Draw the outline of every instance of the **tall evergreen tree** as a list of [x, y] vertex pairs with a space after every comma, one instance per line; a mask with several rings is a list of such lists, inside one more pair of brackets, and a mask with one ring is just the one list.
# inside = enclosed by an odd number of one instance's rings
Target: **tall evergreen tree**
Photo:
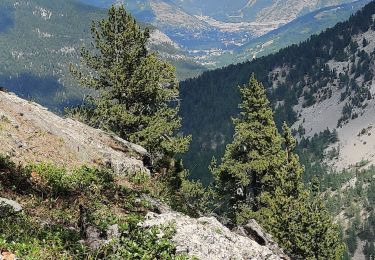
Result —
[[291, 256], [296, 259], [341, 259], [344, 251], [344, 246], [340, 238], [338, 226], [333, 224], [333, 220], [324, 204], [319, 191], [314, 184], [312, 189], [305, 189], [301, 183], [299, 187], [298, 195], [286, 194], [284, 187], [277, 187], [274, 194], [264, 194], [262, 199], [265, 206], [258, 211], [252, 214], [262, 225], [263, 227], [271, 233], [282, 247], [284, 247]]
[[220, 192], [228, 203], [228, 210], [230, 217], [234, 217], [234, 212], [238, 212], [243, 206], [247, 206], [256, 211], [259, 207], [259, 198], [262, 192], [274, 190], [278, 184], [275, 178], [279, 173], [285, 157], [281, 147], [282, 139], [278, 132], [273, 119], [273, 113], [266, 95], [263, 85], [256, 80], [255, 75], [251, 75], [249, 84], [240, 88], [242, 95], [242, 102], [239, 106], [241, 110], [239, 117], [233, 120], [235, 127], [234, 139], [232, 143], [227, 145], [225, 154], [219, 167], [213, 167], [212, 170], [219, 188], [219, 194]]
[[312, 181], [311, 187], [309, 190], [309, 198], [302, 197], [302, 204], [295, 210], [299, 210], [302, 208], [301, 220], [299, 224], [306, 228], [301, 231], [305, 233], [304, 238], [297, 241], [297, 245], [305, 251], [302, 251], [302, 256], [306, 259], [341, 259], [344, 251], [344, 246], [340, 239], [338, 226], [333, 224], [333, 220], [323, 201], [320, 191], [319, 184], [319, 180], [315, 177]]
[[142, 30], [131, 15], [125, 11], [123, 6], [117, 8], [113, 6], [108, 10], [108, 17], [98, 22], [93, 22], [91, 29], [93, 49], [83, 48], [81, 53], [83, 68], [72, 66], [71, 71], [78, 79], [81, 85], [94, 90], [82, 106], [72, 110], [72, 114], [94, 127], [103, 128], [114, 132], [123, 138], [144, 146], [152, 154], [154, 161], [161, 163], [165, 159], [172, 158], [175, 154], [185, 152], [191, 139], [178, 134], [181, 125], [181, 121], [178, 115], [179, 105], [179, 90], [174, 68], [168, 63], [157, 58], [155, 54], [147, 52], [147, 42], [149, 38], [149, 29]]
[[338, 230], [324, 205], [319, 192], [315, 184], [311, 191], [305, 188], [302, 179], [303, 168], [300, 164], [298, 156], [294, 152], [296, 142], [286, 124], [283, 127], [283, 137], [278, 133], [273, 120], [273, 113], [269, 107], [264, 88], [252, 75], [249, 86], [241, 87], [242, 101], [240, 107], [242, 111], [239, 118], [234, 120], [235, 128], [234, 141], [228, 145], [220, 166], [213, 167], [212, 170], [215, 176], [219, 192], [224, 199], [229, 202], [229, 206], [223, 209], [238, 225], [250, 218], [256, 218], [263, 227], [273, 235], [280, 245], [284, 247], [291, 256], [297, 259], [341, 259], [343, 249]]

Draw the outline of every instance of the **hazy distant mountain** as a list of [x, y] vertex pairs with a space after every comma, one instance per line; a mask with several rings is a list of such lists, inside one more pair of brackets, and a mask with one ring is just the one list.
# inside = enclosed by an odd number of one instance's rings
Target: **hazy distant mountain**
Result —
[[305, 40], [313, 34], [317, 34], [326, 29], [335, 25], [335, 24], [348, 18], [372, 0], [360, 0], [354, 2], [346, 3], [334, 6], [325, 7], [298, 17], [292, 21], [260, 37], [251, 40], [247, 43], [230, 53], [225, 53], [221, 56], [210, 59], [217, 64], [218, 67], [234, 63], [246, 61], [276, 52], [282, 48], [292, 44], [295, 44]]
[[183, 8], [187, 11], [196, 15], [200, 15], [201, 14], [212, 17], [215, 19], [227, 22], [239, 21], [256, 22], [272, 22], [274, 21], [287, 22], [292, 20], [299, 16], [324, 7], [336, 5], [343, 3], [354, 2], [354, 0], [239, 0], [235, 1], [229, 0], [208, 0], [204, 1], [196, 0], [171, 0], [176, 4]]
[[[324, 7], [332, 7], [343, 3], [354, 2], [355, 0], [263, 0], [208, 0], [204, 1], [192, 0], [130, 0], [126, 1], [114, 0], [80, 0], [86, 3], [102, 7], [106, 7], [114, 3], [120, 4], [124, 3], [128, 9], [138, 20], [153, 24], [183, 48], [200, 63], [208, 67], [213, 68], [246, 59], [253, 56], [241, 54], [241, 50], [259, 37], [285, 25], [299, 17]], [[287, 43], [294, 43], [303, 40], [311, 35], [333, 25], [338, 21], [348, 18], [352, 11], [347, 9], [345, 14], [341, 13], [335, 14], [320, 20], [309, 19], [311, 24], [303, 23], [306, 28], [304, 35], [292, 37], [293, 41]], [[276, 48], [283, 44], [275, 44]]]
[[[31, 98], [51, 108], [60, 108], [65, 105], [74, 103], [82, 97], [82, 91], [72, 79], [68, 69], [70, 63], [78, 63], [80, 49], [83, 44], [89, 44], [91, 21], [102, 19], [106, 14], [106, 10], [84, 4], [75, 0], [54, 1], [46, 0], [0, 0], [0, 86], [4, 86], [22, 96]], [[166, 35], [153, 27], [151, 35], [150, 47], [164, 58], [172, 62], [176, 67], [180, 79], [194, 76], [201, 72], [204, 68], [188, 58], [182, 50]]]

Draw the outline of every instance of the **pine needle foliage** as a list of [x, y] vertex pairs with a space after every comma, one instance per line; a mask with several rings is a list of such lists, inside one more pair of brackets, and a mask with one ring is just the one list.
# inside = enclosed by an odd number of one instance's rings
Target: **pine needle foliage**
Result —
[[150, 36], [148, 28], [142, 30], [133, 17], [122, 6], [118, 7], [112, 6], [108, 11], [108, 17], [98, 22], [93, 22], [91, 27], [92, 41], [91, 48], [83, 47], [81, 52], [82, 66], [71, 66], [72, 73], [78, 79], [81, 86], [89, 88], [93, 90], [85, 100], [83, 105], [70, 111], [75, 117], [95, 127], [111, 131], [125, 139], [143, 146], [150, 152], [155, 163], [161, 163], [171, 158], [175, 155], [186, 151], [191, 138], [178, 134], [181, 126], [181, 120], [178, 115], [179, 107], [179, 88], [174, 69], [170, 64], [158, 58], [156, 54], [148, 52], [147, 45]]
[[296, 143], [288, 126], [284, 123], [282, 136], [277, 130], [264, 86], [252, 74], [249, 84], [241, 88], [242, 100], [240, 106], [241, 112], [238, 118], [234, 119], [235, 131], [233, 142], [226, 147], [225, 154], [219, 167], [213, 162], [211, 169], [215, 177], [217, 190], [223, 201], [221, 212], [232, 220], [234, 225], [241, 225], [251, 218], [255, 218], [294, 259], [341, 259], [344, 248], [339, 236], [339, 232], [323, 202], [321, 195], [316, 183], [310, 188], [305, 187], [302, 181], [302, 176], [304, 169], [294, 151]]
[[227, 146], [222, 162], [218, 167], [213, 166], [213, 173], [219, 186], [220, 193], [229, 201], [228, 208], [236, 210], [240, 209], [242, 204], [251, 205], [255, 211], [259, 206], [259, 199], [262, 192], [266, 190], [273, 190], [276, 183], [274, 178], [282, 167], [284, 157], [284, 153], [281, 148], [282, 143], [282, 139], [278, 132], [275, 124], [273, 120], [273, 112], [269, 106], [264, 87], [256, 79], [252, 74], [249, 84], [240, 88], [242, 95], [242, 102], [239, 107], [242, 110], [238, 118], [234, 119], [235, 131], [233, 142]]

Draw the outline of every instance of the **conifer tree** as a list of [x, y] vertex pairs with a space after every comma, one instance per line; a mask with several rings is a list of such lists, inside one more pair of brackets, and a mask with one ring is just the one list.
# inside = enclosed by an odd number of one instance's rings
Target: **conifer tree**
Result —
[[286, 166], [284, 171], [285, 181], [283, 187], [284, 193], [295, 198], [299, 195], [303, 188], [302, 181], [302, 174], [304, 171], [304, 167], [300, 164], [298, 155], [293, 152], [296, 147], [296, 141], [292, 134], [290, 129], [286, 123], [284, 122], [282, 129], [283, 131], [283, 141], [285, 149], [286, 155]]
[[309, 190], [305, 188], [301, 189], [296, 197], [291, 196], [287, 196], [282, 188], [278, 187], [273, 195], [262, 196], [266, 206], [253, 214], [263, 227], [271, 233], [281, 246], [285, 248], [290, 256], [296, 259], [341, 259], [344, 251], [344, 246], [340, 238], [338, 226], [333, 224], [333, 220], [323, 202], [320, 192], [314, 189]]
[[280, 245], [284, 247], [293, 258], [300, 259], [340, 259], [343, 252], [342, 244], [339, 238], [339, 233], [321, 199], [316, 183], [311, 190], [307, 189], [302, 182], [303, 167], [300, 165], [298, 156], [294, 152], [296, 142], [286, 124], [283, 125], [283, 137], [278, 133], [273, 118], [273, 113], [269, 106], [264, 88], [252, 75], [249, 86], [241, 88], [242, 98], [240, 118], [234, 120], [235, 128], [234, 141], [227, 146], [222, 162], [219, 166], [213, 165], [212, 170], [215, 176], [219, 193], [225, 201], [229, 201], [228, 206], [222, 208], [236, 224], [240, 224], [251, 218], [256, 218], [266, 230], [271, 233]]
[[305, 234], [306, 239], [299, 242], [299, 246], [307, 249], [304, 255], [305, 259], [341, 259], [344, 251], [344, 246], [340, 238], [338, 225], [333, 224], [333, 220], [325, 205], [320, 192], [319, 181], [315, 176], [312, 181], [312, 186], [309, 191], [310, 196], [308, 200], [302, 200], [301, 208], [306, 207], [303, 211], [306, 215], [302, 215], [300, 225], [307, 227], [302, 230]]
[[284, 122], [283, 129], [283, 135], [284, 145], [286, 152], [285, 164], [279, 181], [281, 185], [276, 187], [274, 193], [266, 192], [261, 195], [262, 208], [252, 214], [275, 238], [281, 246], [287, 249], [288, 253], [296, 259], [341, 259], [344, 249], [342, 242], [340, 238], [338, 226], [334, 225], [331, 217], [321, 197], [318, 180], [314, 178], [311, 189], [307, 189], [302, 182], [303, 167], [300, 165], [298, 155], [293, 153], [296, 143], [288, 127]]
[[185, 137], [177, 134], [181, 125], [181, 121], [178, 115], [179, 105], [178, 99], [179, 91], [174, 68], [168, 63], [157, 58], [155, 54], [147, 52], [147, 42], [149, 38], [149, 29], [142, 30], [131, 15], [125, 11], [124, 7], [112, 7], [108, 10], [108, 17], [98, 22], [93, 22], [91, 29], [93, 49], [82, 48], [81, 55], [83, 66], [79, 68], [71, 65], [71, 71], [77, 78], [82, 86], [90, 88], [94, 90], [81, 107], [72, 110], [71, 113], [92, 126], [112, 131], [125, 139], [143, 146], [151, 153], [155, 162], [161, 163], [164, 159], [172, 158], [176, 154], [186, 152], [191, 137]]
[[212, 170], [217, 182], [219, 193], [223, 195], [225, 201], [228, 201], [228, 211], [231, 218], [235, 217], [234, 212], [238, 212], [241, 208], [246, 207], [256, 210], [259, 206], [259, 197], [262, 192], [274, 190], [278, 184], [275, 178], [282, 167], [282, 164], [285, 157], [281, 147], [282, 139], [278, 132], [273, 119], [273, 113], [266, 95], [263, 85], [256, 80], [255, 75], [251, 75], [249, 84], [240, 88], [242, 95], [242, 102], [239, 106], [241, 110], [239, 117], [233, 120], [235, 127], [234, 139], [232, 143], [227, 145], [225, 154], [219, 167], [212, 166]]

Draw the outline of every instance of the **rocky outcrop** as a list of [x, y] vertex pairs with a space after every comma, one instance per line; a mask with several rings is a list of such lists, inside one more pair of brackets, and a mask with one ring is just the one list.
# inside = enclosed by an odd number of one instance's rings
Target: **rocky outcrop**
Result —
[[[103, 165], [110, 166], [118, 174], [140, 171], [150, 172], [144, 162], [149, 159], [149, 155], [143, 148], [100, 130], [92, 128], [75, 120], [61, 118], [40, 105], [22, 99], [13, 94], [0, 91], [0, 154], [7, 154], [12, 160], [20, 163], [49, 161], [67, 168], [74, 168], [80, 165]], [[177, 247], [177, 253], [186, 253], [199, 259], [270, 259], [289, 259], [255, 221], [250, 222], [245, 226], [234, 231], [229, 230], [214, 217], [203, 217], [195, 219], [173, 211], [165, 204], [144, 194], [141, 198], [149, 202], [151, 210], [158, 213], [149, 212], [141, 226], [147, 227], [174, 224], [176, 231], [173, 240]], [[83, 238], [81, 242], [93, 250], [96, 250], [120, 237], [119, 225], [110, 226], [105, 234], [87, 221], [87, 213], [84, 207], [80, 205], [80, 214], [78, 225]], [[22, 211], [22, 206], [15, 201], [0, 197], [0, 217]], [[15, 256], [6, 251], [6, 256], [2, 255], [0, 259], [10, 259]]]
[[236, 228], [235, 231], [237, 234], [248, 237], [254, 240], [259, 244], [263, 246], [265, 246], [269, 248], [275, 253], [276, 253], [284, 259], [288, 259], [288, 258], [283, 251], [273, 239], [272, 236], [265, 232], [261, 226], [253, 219], [251, 219], [243, 226]]
[[1, 198], [0, 196], [0, 218], [3, 217], [22, 211], [22, 207], [18, 202], [4, 198]]
[[69, 168], [76, 167], [80, 165], [103, 165], [110, 166], [116, 173], [120, 174], [138, 171], [148, 171], [143, 162], [148, 160], [148, 154], [145, 149], [101, 130], [95, 129], [77, 121], [68, 118], [64, 119], [49, 111], [45, 108], [35, 103], [20, 98], [13, 94], [0, 91], [0, 154], [6, 154], [14, 161], [22, 163], [27, 162], [42, 162], [46, 161]]
[[289, 259], [275, 243], [271, 242], [270, 236], [265, 234], [257, 224], [251, 223], [257, 231], [258, 236], [254, 238], [253, 234], [249, 237], [247, 233], [240, 234], [233, 232], [224, 226], [214, 217], [203, 217], [196, 219], [175, 212], [171, 212], [159, 214], [149, 212], [143, 224], [146, 227], [162, 225], [172, 225], [177, 229], [172, 241], [176, 244], [178, 253], [186, 253], [199, 259], [211, 260], [230, 259], [252, 259], [263, 260]]

